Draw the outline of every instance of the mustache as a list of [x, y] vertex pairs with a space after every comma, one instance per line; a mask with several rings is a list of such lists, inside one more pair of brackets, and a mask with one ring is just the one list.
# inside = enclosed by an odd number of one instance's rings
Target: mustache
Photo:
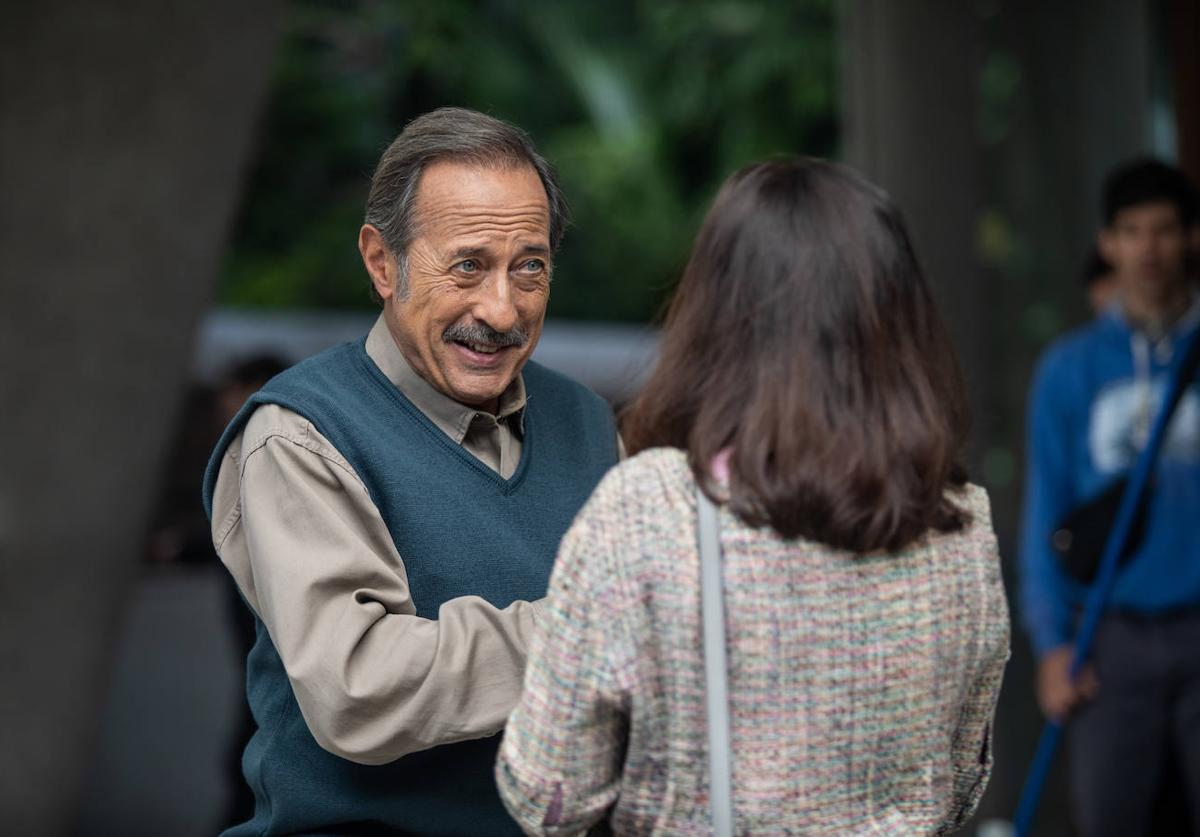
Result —
[[456, 342], [473, 343], [503, 348], [523, 346], [528, 340], [528, 334], [522, 327], [518, 325], [509, 330], [501, 332], [481, 323], [468, 324], [456, 323], [445, 330], [442, 336], [444, 342]]

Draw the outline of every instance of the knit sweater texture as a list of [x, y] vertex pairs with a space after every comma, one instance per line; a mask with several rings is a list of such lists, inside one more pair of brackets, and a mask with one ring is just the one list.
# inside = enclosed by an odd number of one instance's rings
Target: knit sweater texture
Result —
[[[899, 553], [857, 556], [803, 539], [785, 540], [769, 528], [749, 527], [723, 506], [720, 511], [730, 678], [735, 826], [737, 834], [918, 835], [949, 833], [966, 822], [983, 793], [992, 766], [992, 720], [1009, 647], [1009, 619], [986, 492], [971, 485], [949, 495], [973, 518], [962, 532], [928, 534]], [[547, 618], [538, 624], [527, 665], [524, 696], [508, 722], [496, 774], [505, 804], [529, 834], [573, 834], [606, 817], [618, 834], [710, 834], [706, 717], [694, 480], [682, 450], [654, 448], [623, 463], [604, 479], [563, 541], [552, 579]]]

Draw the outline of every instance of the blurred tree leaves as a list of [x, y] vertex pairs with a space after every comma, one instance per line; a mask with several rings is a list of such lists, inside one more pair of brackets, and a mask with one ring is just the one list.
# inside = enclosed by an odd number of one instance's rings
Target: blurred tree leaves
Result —
[[833, 156], [837, 134], [834, 0], [526, 0], [412, 2], [293, 0], [255, 163], [222, 279], [219, 301], [226, 304], [348, 308], [372, 305], [355, 243], [369, 177], [379, 154], [410, 118], [441, 105], [461, 105], [503, 117], [526, 129], [559, 170], [575, 219], [558, 260], [550, 313], [559, 317], [636, 320], [650, 318], [677, 277], [699, 220], [716, 187], [732, 170], [755, 159], [785, 152]]

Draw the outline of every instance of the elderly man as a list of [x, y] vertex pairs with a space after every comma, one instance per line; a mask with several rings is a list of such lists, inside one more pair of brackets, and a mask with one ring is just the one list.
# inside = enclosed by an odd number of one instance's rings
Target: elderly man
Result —
[[247, 663], [247, 694], [259, 728], [243, 758], [244, 773], [256, 796], [255, 816], [228, 834], [336, 833], [519, 834], [504, 812], [492, 780], [498, 733], [519, 696], [527, 643], [560, 538], [606, 469], [617, 461], [619, 444], [610, 409], [598, 396], [528, 360], [540, 334], [550, 288], [553, 254], [563, 234], [565, 205], [551, 169], [521, 130], [482, 114], [445, 108], [413, 120], [384, 153], [373, 179], [358, 247], [384, 312], [364, 340], [332, 349], [282, 373], [255, 395], [229, 426], [213, 454], [204, 485], [216, 548], [257, 619], [257, 641]]

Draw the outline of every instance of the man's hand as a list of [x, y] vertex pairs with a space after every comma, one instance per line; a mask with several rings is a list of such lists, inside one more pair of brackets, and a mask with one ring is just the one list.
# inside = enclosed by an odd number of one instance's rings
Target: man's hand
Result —
[[1083, 667], [1076, 681], [1072, 682], [1069, 672], [1074, 650], [1073, 645], [1063, 645], [1052, 650], [1043, 656], [1038, 665], [1037, 680], [1037, 699], [1043, 714], [1052, 720], [1061, 721], [1079, 704], [1096, 696], [1099, 685], [1093, 668], [1088, 664]]

